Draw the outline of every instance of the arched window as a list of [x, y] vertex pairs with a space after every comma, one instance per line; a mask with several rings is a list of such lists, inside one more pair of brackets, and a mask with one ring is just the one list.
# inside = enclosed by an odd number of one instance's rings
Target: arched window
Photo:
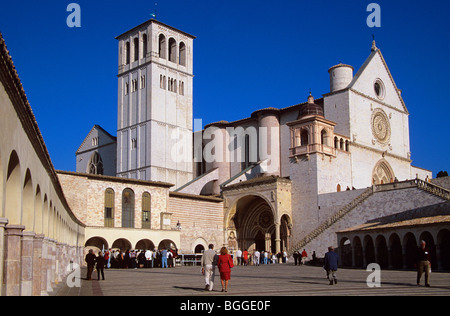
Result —
[[337, 137], [335, 137], [334, 140], [334, 145], [335, 149], [339, 149], [339, 141]]
[[130, 64], [130, 42], [126, 42], [125, 47], [125, 61], [126, 65]]
[[306, 130], [302, 130], [301, 133], [301, 146], [307, 146], [309, 143], [309, 138], [308, 131]]
[[127, 228], [134, 228], [134, 216], [135, 200], [135, 196], [134, 192], [130, 189], [125, 189], [122, 194], [122, 227]]
[[175, 39], [174, 38], [170, 38], [169, 41], [169, 61], [176, 63], [177, 59], [177, 44]]
[[147, 54], [148, 46], [148, 38], [146, 34], [143, 34], [142, 38], [143, 44], [143, 58], [146, 58]]
[[133, 60], [134, 62], [139, 60], [139, 38], [137, 37], [135, 38], [134, 39], [134, 60]]
[[151, 197], [150, 193], [146, 192], [144, 192], [142, 198], [142, 228], [145, 229], [150, 229], [151, 227]]
[[328, 147], [328, 141], [327, 137], [328, 139], [327, 133], [325, 129], [324, 128], [321, 132], [321, 144], [323, 145], [327, 145]]
[[165, 59], [166, 59], [166, 38], [162, 33], [159, 37], [159, 57]]
[[179, 51], [179, 64], [183, 66], [186, 66], [186, 45], [182, 42], [180, 42]]
[[114, 227], [114, 198], [115, 194], [113, 189], [110, 188], [105, 191], [105, 212], [104, 216], [105, 222], [105, 227]]
[[91, 174], [99, 175], [103, 175], [103, 164], [101, 156], [97, 153], [99, 152], [94, 152], [92, 156], [91, 157], [88, 167], [88, 173]]

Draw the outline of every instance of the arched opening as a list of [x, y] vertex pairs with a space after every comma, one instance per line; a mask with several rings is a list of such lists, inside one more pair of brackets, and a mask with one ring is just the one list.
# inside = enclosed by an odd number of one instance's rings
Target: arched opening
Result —
[[351, 241], [347, 238], [345, 237], [341, 239], [339, 247], [339, 250], [343, 266], [351, 267], [352, 265], [352, 248]]
[[321, 144], [324, 145], [328, 146], [328, 135], [326, 130], [324, 129], [322, 129], [321, 134]]
[[146, 192], [144, 192], [142, 198], [142, 229], [151, 229], [151, 197], [150, 193]]
[[125, 64], [128, 65], [130, 64], [131, 55], [130, 48], [130, 42], [126, 42], [125, 45]]
[[309, 143], [309, 134], [307, 130], [303, 129], [301, 132], [301, 146], [307, 146]]
[[134, 228], [134, 224], [135, 196], [134, 191], [128, 188], [123, 191], [122, 196], [122, 227], [125, 228]]
[[159, 57], [165, 59], [166, 59], [166, 37], [162, 34], [160, 34], [159, 39], [159, 47], [158, 45]]
[[335, 149], [339, 149], [339, 141], [337, 137], [335, 137], [334, 140], [334, 145]]
[[379, 235], [376, 239], [376, 254], [377, 256], [376, 261], [380, 266], [383, 270], [384, 269], [388, 268], [388, 262], [389, 264], [388, 255], [388, 249], [385, 237], [381, 235]]
[[14, 150], [10, 156], [7, 172], [6, 182], [5, 199], [6, 199], [5, 206], [5, 216], [8, 220], [9, 225], [21, 225], [21, 213], [22, 191], [21, 175], [20, 166], [20, 162], [17, 154]]
[[255, 237], [255, 250], [261, 251], [259, 250], [265, 250], [265, 238], [264, 234], [260, 231], [259, 230]]
[[403, 242], [405, 250], [404, 266], [407, 268], [412, 269], [416, 263], [416, 257], [418, 246], [418, 244], [415, 237], [412, 233], [407, 233], [404, 238], [404, 242]]
[[177, 247], [175, 243], [171, 240], [165, 239], [160, 242], [158, 246], [158, 250], [162, 250], [164, 249], [168, 250], [172, 249], [173, 250], [177, 250]]
[[41, 192], [39, 184], [36, 189], [34, 206], [35, 204], [35, 217], [34, 232], [37, 234], [42, 234], [43, 216], [43, 202]]
[[446, 270], [450, 270], [450, 232], [448, 229], [444, 229], [440, 231], [439, 230], [438, 236], [437, 238], [440, 251], [440, 256], [442, 269]]
[[86, 250], [88, 251], [91, 249], [95, 250], [94, 251], [94, 253], [98, 253], [100, 251], [104, 250], [108, 250], [109, 248], [107, 241], [104, 238], [100, 237], [93, 237], [89, 239], [88, 239], [85, 244], [84, 246], [85, 248], [85, 252]]
[[90, 174], [99, 175], [103, 175], [104, 171], [103, 166], [103, 162], [101, 157], [99, 153], [98, 152], [94, 152], [91, 157], [88, 166], [88, 173]]
[[115, 197], [115, 193], [113, 189], [109, 188], [105, 190], [105, 206], [104, 223], [105, 227], [114, 227], [114, 223]]
[[142, 250], [152, 250], [152, 252], [155, 248], [155, 247], [154, 243], [151, 240], [147, 239], [143, 239], [139, 241], [138, 241], [135, 247], [135, 249]]
[[137, 37], [136, 36], [133, 40], [134, 46], [133, 44], [134, 48], [134, 59], [133, 61], [135, 62], [139, 60], [139, 38]]
[[402, 248], [400, 239], [398, 235], [394, 233], [390, 236], [389, 241], [391, 264], [394, 269], [401, 269], [403, 264]]
[[391, 167], [387, 161], [383, 159], [382, 158], [375, 166], [372, 173], [372, 180], [373, 184], [383, 184], [392, 182], [395, 177], [394, 173]]
[[368, 236], [367, 235], [364, 239], [364, 244], [365, 256], [366, 264], [368, 265], [372, 263], [376, 263], [375, 252], [375, 250], [372, 237]]
[[205, 251], [205, 247], [204, 246], [200, 244], [201, 245], [197, 245], [194, 250], [194, 253], [197, 254], [201, 254]]
[[111, 247], [114, 250], [120, 250], [124, 252], [127, 250], [131, 250], [132, 248], [131, 242], [126, 239], [122, 238], [119, 239], [115, 240]]
[[353, 240], [353, 246], [355, 254], [354, 253], [355, 261], [354, 263], [355, 267], [363, 267], [364, 262], [363, 257], [363, 249], [362, 245], [361, 240], [359, 237], [355, 237]]
[[182, 42], [180, 42], [179, 49], [179, 64], [183, 66], [186, 66], [186, 45]]
[[[237, 247], [241, 249], [246, 249], [250, 252], [257, 249], [260, 251], [276, 252], [275, 235], [275, 226], [273, 212], [271, 207], [267, 201], [261, 197], [253, 195], [242, 197], [236, 204], [236, 212], [230, 221], [229, 228], [236, 230]], [[290, 234], [287, 231], [285, 235]]]
[[22, 194], [23, 198], [22, 215], [22, 224], [25, 228], [26, 231], [34, 231], [34, 222], [35, 210], [34, 206], [35, 196], [33, 188], [31, 173], [29, 169], [28, 169], [25, 175], [24, 185]]
[[146, 58], [147, 57], [148, 47], [148, 39], [147, 34], [143, 34], [142, 36], [143, 46], [143, 58]]
[[169, 41], [169, 61], [172, 62], [176, 63], [177, 59], [177, 44], [175, 39], [174, 38], [170, 38]]

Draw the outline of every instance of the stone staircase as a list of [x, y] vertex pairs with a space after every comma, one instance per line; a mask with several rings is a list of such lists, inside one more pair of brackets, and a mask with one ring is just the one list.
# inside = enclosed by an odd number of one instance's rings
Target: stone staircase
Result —
[[377, 185], [368, 188], [360, 195], [329, 218], [306, 236], [299, 242], [289, 250], [288, 254], [291, 256], [294, 252], [303, 249], [308, 244], [314, 240], [334, 224], [340, 220], [368, 198], [377, 192], [387, 191], [395, 189], [417, 188], [439, 197], [450, 202], [450, 191], [437, 185], [417, 179], [414, 179], [401, 182]]

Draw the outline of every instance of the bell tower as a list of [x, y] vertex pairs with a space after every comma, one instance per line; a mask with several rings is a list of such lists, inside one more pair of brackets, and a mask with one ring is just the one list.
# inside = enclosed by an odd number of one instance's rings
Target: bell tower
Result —
[[193, 179], [193, 145], [193, 46], [194, 36], [167, 25], [154, 19], [151, 19], [117, 37], [119, 44], [118, 101], [117, 158], [117, 176], [136, 179], [158, 181], [173, 183], [175, 189]]

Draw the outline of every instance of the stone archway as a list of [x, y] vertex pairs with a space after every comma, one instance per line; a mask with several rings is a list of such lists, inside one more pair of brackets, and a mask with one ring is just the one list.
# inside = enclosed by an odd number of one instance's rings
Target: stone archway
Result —
[[231, 228], [235, 233], [238, 248], [242, 250], [246, 249], [249, 251], [257, 250], [262, 251], [262, 250], [276, 252], [276, 245], [272, 242], [275, 238], [275, 226], [274, 213], [271, 206], [266, 200], [258, 196], [252, 195], [241, 198], [236, 205], [236, 211], [230, 220]]
[[382, 160], [378, 161], [373, 170], [372, 175], [372, 180], [373, 184], [381, 184], [390, 183], [394, 181], [395, 177], [393, 170], [390, 165], [385, 159], [380, 159]]

